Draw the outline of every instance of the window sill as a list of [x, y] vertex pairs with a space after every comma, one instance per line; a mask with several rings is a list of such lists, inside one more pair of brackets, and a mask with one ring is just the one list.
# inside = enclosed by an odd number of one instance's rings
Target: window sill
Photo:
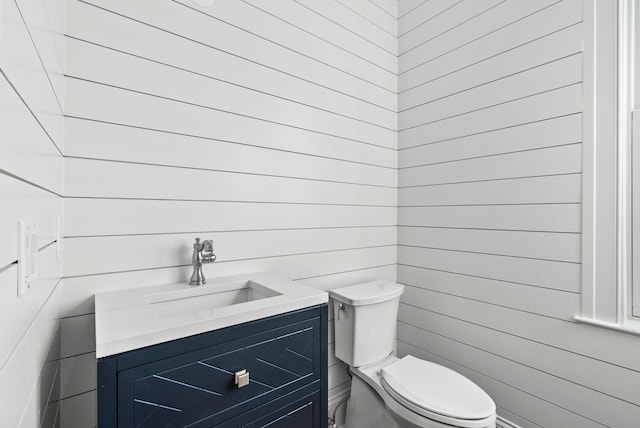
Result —
[[612, 330], [628, 334], [639, 335], [640, 337], [640, 321], [632, 320], [627, 320], [623, 323], [619, 324], [606, 322], [579, 316], [574, 317], [574, 319], [577, 322]]

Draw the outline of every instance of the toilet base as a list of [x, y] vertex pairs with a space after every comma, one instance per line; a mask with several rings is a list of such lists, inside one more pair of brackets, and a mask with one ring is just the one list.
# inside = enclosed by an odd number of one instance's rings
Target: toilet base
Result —
[[389, 411], [381, 398], [364, 382], [359, 377], [355, 376], [352, 378], [351, 393], [347, 406], [346, 419], [345, 428], [400, 428], [400, 426], [392, 417]]

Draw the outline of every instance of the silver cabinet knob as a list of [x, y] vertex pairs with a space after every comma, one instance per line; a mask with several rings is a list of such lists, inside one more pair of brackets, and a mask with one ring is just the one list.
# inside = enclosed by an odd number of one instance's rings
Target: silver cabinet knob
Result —
[[249, 374], [246, 369], [245, 369], [235, 373], [235, 383], [237, 386], [239, 388], [243, 387], [249, 384]]

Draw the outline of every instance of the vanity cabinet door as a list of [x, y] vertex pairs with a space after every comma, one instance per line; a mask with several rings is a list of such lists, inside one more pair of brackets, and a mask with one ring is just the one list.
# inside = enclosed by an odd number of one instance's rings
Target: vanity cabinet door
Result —
[[[212, 427], [312, 383], [318, 390], [321, 376], [320, 318], [316, 317], [221, 343], [209, 343], [202, 348], [118, 372], [118, 426], [123, 427], [155, 428], [160, 427]], [[293, 418], [306, 418], [310, 410], [304, 404], [290, 410], [292, 416], [281, 421], [279, 426]], [[249, 371], [249, 384], [240, 388], [236, 387], [234, 373], [242, 370]], [[294, 426], [301, 427], [313, 426], [304, 424]]]

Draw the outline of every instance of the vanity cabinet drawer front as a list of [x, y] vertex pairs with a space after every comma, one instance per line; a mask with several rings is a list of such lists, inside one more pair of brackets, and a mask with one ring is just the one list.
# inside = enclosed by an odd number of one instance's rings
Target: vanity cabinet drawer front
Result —
[[[319, 379], [321, 375], [320, 317], [307, 320], [268, 330], [246, 337], [208, 346], [176, 356], [120, 371], [118, 375], [118, 425], [144, 428], [193, 426], [198, 427], [211, 427], [282, 395], [287, 394]], [[249, 384], [240, 388], [236, 386], [234, 373], [242, 370], [249, 371]]]
[[261, 428], [265, 427], [274, 428], [320, 428], [321, 399], [320, 392], [317, 391], [300, 398], [300, 394], [294, 393], [277, 400], [267, 406], [260, 407], [248, 413], [235, 418], [218, 426], [218, 428]]

